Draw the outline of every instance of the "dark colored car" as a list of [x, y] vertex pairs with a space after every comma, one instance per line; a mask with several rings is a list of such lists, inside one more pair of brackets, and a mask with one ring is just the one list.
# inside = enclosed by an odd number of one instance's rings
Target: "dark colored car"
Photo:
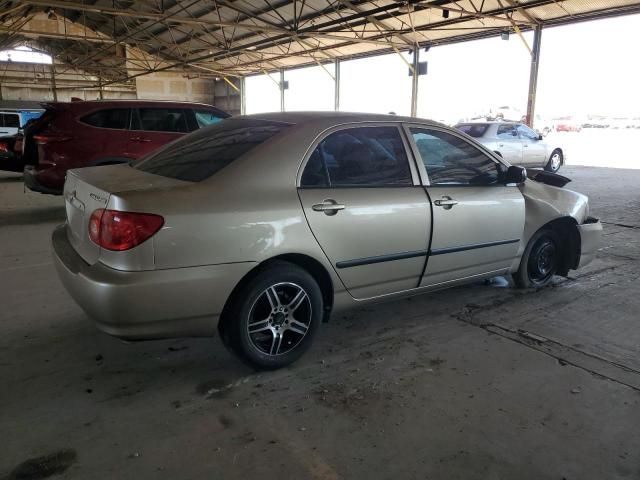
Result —
[[21, 161], [24, 165], [24, 178], [26, 186], [35, 191], [52, 194], [61, 194], [67, 169], [74, 168], [125, 163], [138, 159], [187, 133], [212, 124], [230, 116], [225, 112], [209, 105], [189, 102], [178, 102], [127, 100], [114, 101], [85, 101], [45, 104], [46, 111], [40, 118], [26, 127], [22, 141]]

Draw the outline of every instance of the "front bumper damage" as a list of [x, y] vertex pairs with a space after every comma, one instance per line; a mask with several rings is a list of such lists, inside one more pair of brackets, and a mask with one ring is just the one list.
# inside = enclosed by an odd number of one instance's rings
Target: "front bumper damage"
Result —
[[592, 217], [587, 217], [584, 223], [577, 226], [580, 237], [580, 256], [577, 268], [581, 268], [588, 264], [593, 260], [600, 245], [602, 233], [602, 224], [599, 219]]

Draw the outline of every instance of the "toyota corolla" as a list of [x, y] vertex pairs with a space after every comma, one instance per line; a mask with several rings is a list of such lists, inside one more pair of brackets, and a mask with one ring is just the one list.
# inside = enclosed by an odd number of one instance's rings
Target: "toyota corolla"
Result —
[[555, 276], [583, 266], [594, 257], [602, 227], [597, 219], [590, 217], [587, 197], [564, 188], [564, 177], [541, 171], [528, 174], [457, 130], [424, 120], [382, 115], [334, 113], [284, 113], [232, 118], [185, 136], [133, 166], [119, 165], [69, 170], [64, 189], [67, 219], [53, 234], [55, 264], [61, 280], [76, 301], [103, 331], [128, 340], [221, 334], [225, 342], [248, 361], [261, 368], [277, 368], [295, 361], [310, 345], [322, 321], [336, 311], [358, 305], [422, 293], [498, 275], [512, 274], [517, 287], [543, 287]]

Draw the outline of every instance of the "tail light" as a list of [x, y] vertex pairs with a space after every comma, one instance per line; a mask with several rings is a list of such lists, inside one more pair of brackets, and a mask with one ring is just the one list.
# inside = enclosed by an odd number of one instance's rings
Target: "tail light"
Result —
[[9, 148], [7, 143], [5, 142], [0, 142], [0, 152], [5, 153], [9, 152]]
[[34, 141], [39, 144], [46, 144], [56, 142], [62, 142], [66, 141], [71, 140], [70, 136], [57, 135], [47, 134], [39, 134], [33, 136]]
[[123, 251], [128, 250], [144, 242], [154, 235], [164, 225], [164, 218], [158, 215], [145, 213], [124, 212], [106, 209], [97, 209], [92, 213], [89, 223], [89, 235], [92, 241], [103, 248], [114, 251]]

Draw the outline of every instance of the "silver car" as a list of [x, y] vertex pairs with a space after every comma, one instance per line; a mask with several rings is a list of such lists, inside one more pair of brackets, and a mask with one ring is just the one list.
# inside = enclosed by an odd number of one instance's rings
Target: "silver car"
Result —
[[55, 265], [63, 284], [88, 315], [107, 333], [128, 339], [221, 335], [225, 342], [248, 361], [262, 368], [277, 368], [296, 360], [309, 346], [321, 322], [333, 312], [360, 305], [422, 293], [498, 275], [511, 274], [519, 287], [540, 287], [592, 260], [601, 231], [601, 223], [590, 216], [586, 196], [544, 182], [556, 183], [559, 178], [542, 172], [533, 180], [525, 178], [525, 170], [508, 162], [457, 130], [424, 120], [394, 116], [338, 113], [281, 113], [232, 118], [188, 135], [133, 166], [119, 165], [69, 170], [64, 189], [67, 219], [53, 234]]
[[522, 123], [496, 121], [494, 122], [482, 122], [460, 123], [455, 127], [472, 137], [513, 165], [541, 168], [554, 173], [558, 171], [565, 161], [565, 153], [560, 146], [543, 139], [542, 135]]

